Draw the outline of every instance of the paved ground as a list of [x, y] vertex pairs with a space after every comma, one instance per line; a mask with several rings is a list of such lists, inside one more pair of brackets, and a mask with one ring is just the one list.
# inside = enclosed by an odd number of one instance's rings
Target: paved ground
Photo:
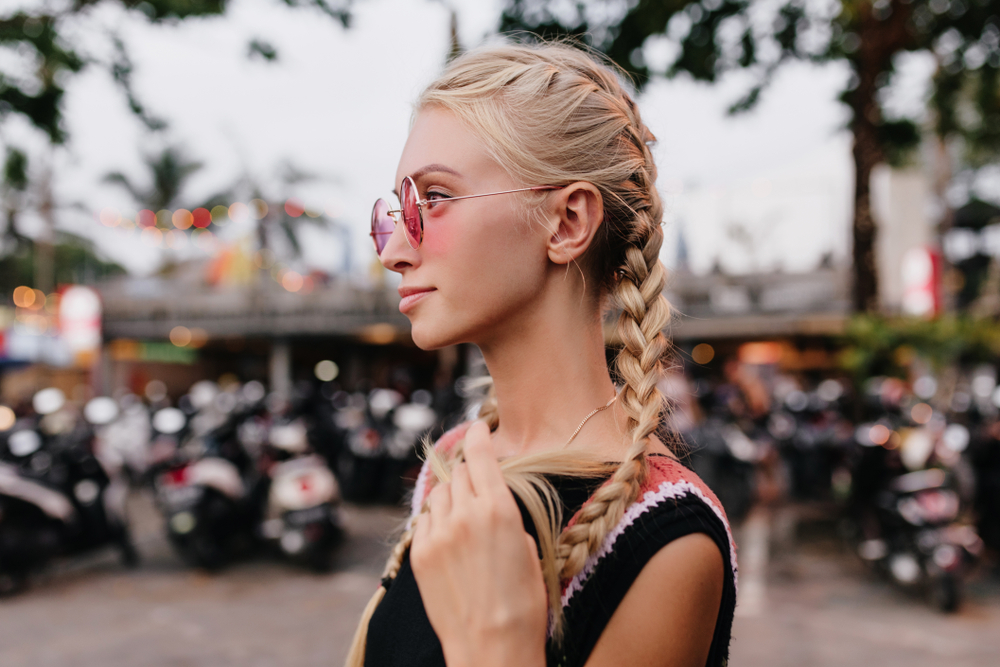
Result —
[[872, 573], [843, 547], [831, 525], [808, 521], [796, 525], [794, 512], [774, 514], [755, 512], [738, 531], [741, 573], [740, 598], [734, 629], [730, 664], [735, 666], [802, 667], [829, 667], [847, 665], [876, 665], [880, 667], [917, 667], [947, 665], [951, 667], [984, 667], [998, 664], [1000, 649], [1000, 577], [995, 569], [983, 566], [968, 581], [965, 601], [957, 615], [940, 614], [922, 597], [907, 594]]
[[[159, 520], [146, 497], [136, 497], [132, 503], [143, 566], [134, 572], [121, 569], [112, 553], [66, 563], [35, 582], [25, 594], [0, 602], [0, 664], [4, 667], [265, 667], [327, 667], [341, 664], [358, 616], [375, 586], [387, 547], [385, 538], [403, 519], [399, 510], [347, 507], [346, 518], [352, 537], [340, 552], [334, 573], [318, 576], [266, 559], [239, 564], [214, 577], [189, 571], [174, 557], [162, 536]], [[827, 532], [796, 528], [795, 515], [756, 512], [740, 530], [741, 602], [734, 630], [731, 666], [816, 667], [851, 664], [917, 667], [946, 664], [950, 667], [993, 666], [1000, 651], [1000, 578], [982, 575], [971, 583], [967, 603], [958, 615], [945, 616], [868, 574]]]

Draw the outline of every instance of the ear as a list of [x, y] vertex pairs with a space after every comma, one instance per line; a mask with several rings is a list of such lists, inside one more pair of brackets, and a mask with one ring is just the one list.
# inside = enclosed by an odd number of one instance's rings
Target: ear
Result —
[[603, 220], [604, 214], [602, 193], [592, 184], [587, 182], [576, 182], [554, 192], [547, 211], [547, 218], [551, 232], [547, 244], [548, 259], [557, 264], [567, 264], [580, 258], [589, 247]]

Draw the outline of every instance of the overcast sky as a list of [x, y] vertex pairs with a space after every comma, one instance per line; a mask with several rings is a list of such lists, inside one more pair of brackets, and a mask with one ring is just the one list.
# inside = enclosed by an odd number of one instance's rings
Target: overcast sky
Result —
[[[429, 0], [358, 0], [350, 30], [312, 9], [289, 9], [277, 0], [232, 0], [226, 16], [186, 21], [177, 26], [149, 26], [138, 14], [101, 6], [75, 25], [96, 54], [107, 54], [107, 30], [120, 31], [135, 62], [135, 91], [152, 112], [170, 121], [168, 132], [151, 136], [127, 110], [123, 96], [103, 70], [94, 66], [71, 82], [64, 109], [72, 142], [58, 159], [57, 188], [62, 202], [82, 202], [87, 212], [63, 212], [60, 225], [95, 238], [104, 252], [136, 273], [149, 273], [159, 264], [160, 252], [95, 223], [94, 213], [105, 207], [135, 209], [125, 192], [101, 181], [105, 173], [118, 170], [143, 178], [141, 156], [174, 143], [205, 164], [186, 193], [192, 203], [223, 189], [245, 174], [256, 180], [270, 197], [299, 196], [308, 207], [332, 212], [350, 228], [355, 269], [362, 268], [374, 259], [367, 233], [371, 202], [391, 190], [396, 163], [407, 133], [412, 100], [442, 68], [448, 46], [448, 12], [442, 3]], [[664, 254], [670, 264], [678, 230], [683, 230], [692, 268], [705, 272], [717, 259], [734, 271], [769, 269], [809, 270], [827, 251], [842, 259], [847, 254], [851, 187], [850, 141], [843, 129], [847, 113], [834, 99], [847, 76], [843, 68], [794, 65], [784, 70], [756, 110], [737, 118], [726, 117], [725, 108], [742, 93], [744, 81], [732, 76], [715, 88], [681, 79], [655, 82], [639, 100], [644, 119], [658, 138], [659, 187], [666, 197], [670, 227]], [[498, 21], [499, 0], [457, 1], [461, 39], [466, 47], [481, 43]], [[332, 271], [341, 265], [340, 237], [307, 229], [305, 265]], [[315, 176], [313, 181], [284, 189], [278, 176], [285, 162]], [[277, 47], [277, 62], [247, 58], [248, 43], [258, 37]], [[30, 142], [28, 130], [9, 123], [7, 136]], [[732, 226], [745, 228], [753, 243], [733, 241]], [[234, 224], [224, 231], [231, 242], [249, 231]]]

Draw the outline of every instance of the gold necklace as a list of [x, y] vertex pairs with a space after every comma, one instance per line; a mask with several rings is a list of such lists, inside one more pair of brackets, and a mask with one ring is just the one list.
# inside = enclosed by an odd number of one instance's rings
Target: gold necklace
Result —
[[611, 407], [617, 399], [619, 395], [617, 392], [614, 397], [607, 402], [609, 403], [595, 409], [584, 418], [562, 448], [563, 450], [570, 445], [577, 436], [589, 419], [598, 413]]

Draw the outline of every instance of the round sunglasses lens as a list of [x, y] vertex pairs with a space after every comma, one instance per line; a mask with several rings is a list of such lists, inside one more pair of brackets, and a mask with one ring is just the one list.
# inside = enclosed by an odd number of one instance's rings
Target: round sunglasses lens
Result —
[[371, 233], [377, 253], [379, 256], [386, 246], [395, 226], [389, 212], [389, 207], [386, 201], [382, 199], [378, 199], [373, 208], [371, 226]]
[[404, 225], [408, 239], [412, 248], [418, 248], [422, 240], [422, 222], [420, 209], [418, 203], [418, 193], [413, 180], [408, 177], [403, 180], [401, 187], [401, 202], [403, 214]]

